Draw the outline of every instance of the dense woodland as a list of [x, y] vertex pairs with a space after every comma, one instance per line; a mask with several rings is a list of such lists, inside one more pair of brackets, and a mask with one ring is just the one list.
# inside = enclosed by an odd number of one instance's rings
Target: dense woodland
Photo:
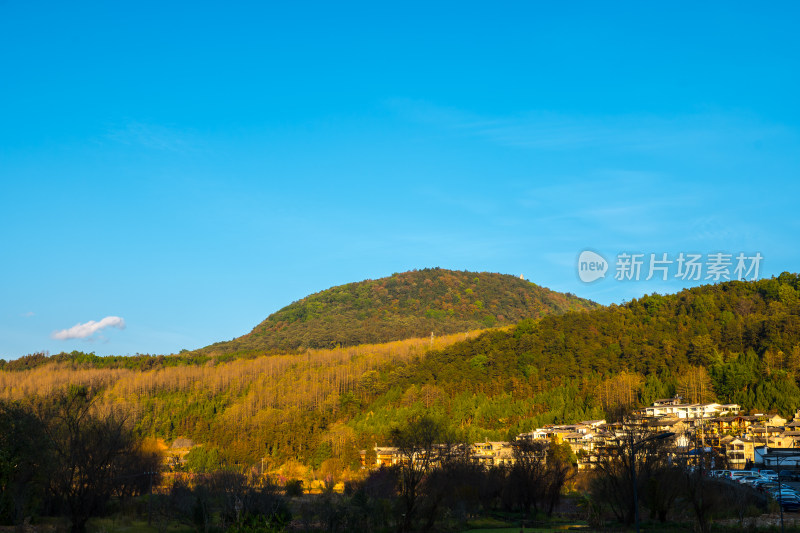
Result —
[[90, 518], [102, 511], [113, 497], [119, 501], [146, 493], [157, 476], [162, 462], [159, 451], [154, 442], [139, 438], [127, 422], [127, 412], [112, 405], [96, 403], [97, 391], [88, 387], [72, 385], [50, 394], [27, 398], [23, 401], [0, 401], [0, 523], [12, 523], [21, 526], [26, 517], [45, 515], [65, 516], [70, 519], [72, 533], [83, 533]]
[[514, 276], [482, 272], [455, 271], [433, 268], [394, 274], [390, 277], [342, 285], [311, 295], [289, 305], [271, 315], [248, 334], [228, 342], [217, 343], [198, 351], [202, 354], [217, 354], [255, 351], [260, 352], [285, 353], [299, 349], [374, 344], [433, 334], [440, 335], [512, 324], [524, 319], [597, 307], [595, 303], [572, 295], [555, 292]]
[[692, 401], [715, 400], [740, 403], [744, 409], [793, 415], [800, 404], [800, 276], [785, 273], [778, 278], [749, 282], [729, 282], [689, 289], [669, 296], [651, 295], [620, 305], [520, 321], [512, 327], [430, 338], [321, 350], [308, 349], [298, 354], [237, 357], [187, 354], [167, 357], [99, 358], [89, 354], [36, 355], [9, 363], [0, 372], [0, 398], [13, 400], [51, 393], [68, 384], [86, 384], [101, 391], [99, 402], [127, 411], [140, 435], [172, 439], [183, 436], [205, 445], [194, 450], [196, 469], [210, 469], [219, 464], [252, 464], [263, 459], [275, 467], [298, 462], [324, 472], [338, 472], [358, 466], [359, 450], [388, 442], [393, 429], [424, 413], [467, 440], [505, 439], [543, 424], [601, 418], [677, 393]]

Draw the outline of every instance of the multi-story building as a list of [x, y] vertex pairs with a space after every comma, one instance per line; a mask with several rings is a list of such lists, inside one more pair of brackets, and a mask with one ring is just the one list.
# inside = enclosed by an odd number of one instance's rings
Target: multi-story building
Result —
[[513, 449], [509, 442], [488, 441], [484, 443], [477, 443], [472, 445], [470, 451], [470, 456], [475, 463], [488, 467], [499, 466], [512, 466], [514, 461]]

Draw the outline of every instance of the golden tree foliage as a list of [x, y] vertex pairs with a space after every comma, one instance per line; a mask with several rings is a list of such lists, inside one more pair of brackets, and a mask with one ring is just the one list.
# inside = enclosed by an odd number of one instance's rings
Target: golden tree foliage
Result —
[[419, 338], [374, 345], [364, 345], [326, 350], [307, 350], [304, 354], [263, 356], [249, 359], [238, 359], [220, 363], [213, 359], [202, 365], [169, 366], [152, 370], [140, 371], [125, 369], [78, 368], [66, 363], [44, 365], [22, 372], [0, 371], [0, 398], [13, 399], [45, 395], [71, 384], [85, 385], [104, 390], [106, 401], [125, 403], [159, 392], [172, 391], [187, 393], [201, 392], [215, 394], [226, 393], [233, 396], [245, 395], [247, 416], [267, 407], [317, 407], [331, 395], [355, 390], [371, 373], [382, 369], [388, 364], [408, 362], [427, 353], [479, 335], [481, 330], [433, 338]]
[[607, 410], [622, 406], [629, 407], [636, 405], [638, 401], [638, 395], [642, 388], [644, 382], [644, 378], [641, 374], [624, 371], [601, 382], [597, 388], [597, 396], [603, 408]]
[[677, 384], [677, 391], [679, 395], [683, 397], [685, 401], [692, 403], [703, 403], [712, 401], [715, 395], [711, 379], [707, 371], [704, 367], [696, 366], [690, 366], [678, 377]]
[[[164, 429], [152, 425], [172, 420], [175, 425], [175, 433], [228, 443], [234, 453], [245, 456], [263, 448], [265, 441], [283, 439], [279, 447], [302, 452], [308, 441], [307, 435], [298, 435], [298, 424], [306, 413], [314, 411], [336, 414], [344, 407], [347, 397], [367, 400], [382, 392], [378, 390], [380, 373], [390, 372], [421, 358], [427, 353], [479, 335], [481, 330], [433, 338], [410, 339], [375, 345], [364, 345], [326, 350], [307, 350], [304, 354], [264, 356], [220, 362], [214, 359], [199, 365], [166, 366], [149, 370], [86, 368], [66, 363], [52, 363], [24, 371], [0, 371], [0, 399], [21, 399], [45, 395], [69, 385], [86, 385], [102, 392], [98, 400], [98, 408], [115, 408], [127, 412], [131, 420], [147, 432]], [[328, 443], [337, 455], [356, 438], [352, 429], [342, 424], [333, 424], [319, 440]], [[207, 409], [213, 403], [214, 414], [182, 417], [176, 415], [176, 409]], [[424, 390], [424, 397], [431, 402], [440, 392], [429, 387]]]

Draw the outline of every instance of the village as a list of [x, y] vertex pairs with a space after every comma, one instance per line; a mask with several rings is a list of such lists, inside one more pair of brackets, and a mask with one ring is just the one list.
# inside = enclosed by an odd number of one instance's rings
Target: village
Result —
[[[668, 434], [674, 437], [673, 454], [703, 454], [719, 458], [728, 470], [742, 470], [760, 466], [800, 469], [800, 410], [796, 413], [791, 421], [778, 415], [755, 414], [751, 415], [740, 414], [740, 406], [736, 404], [702, 403], [683, 404], [683, 398], [677, 397], [656, 400], [652, 405], [632, 412], [623, 422], [609, 423], [605, 420], [587, 420], [572, 424], [548, 425], [517, 436], [516, 441], [567, 443], [577, 458], [577, 469], [582, 470], [591, 469], [605, 454], [619, 446], [620, 436], [626, 426], [635, 425], [649, 435]], [[488, 467], [514, 465], [514, 443], [505, 441], [489, 441], [469, 444], [468, 455], [473, 462]], [[361, 451], [362, 466], [369, 469], [396, 465], [404, 460], [399, 448], [375, 445], [375, 463], [367, 464], [365, 449]]]

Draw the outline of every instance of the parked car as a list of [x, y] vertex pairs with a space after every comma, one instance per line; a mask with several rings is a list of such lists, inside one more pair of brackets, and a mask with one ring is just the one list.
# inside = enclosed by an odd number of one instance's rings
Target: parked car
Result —
[[749, 475], [751, 476], [747, 476], [741, 477], [737, 480], [740, 484], [751, 485], [755, 482], [757, 481], [767, 479], [757, 475]]
[[773, 470], [765, 469], [763, 469], [759, 471], [759, 473], [762, 477], [774, 480], [778, 480], [778, 473]]
[[748, 471], [741, 470], [743, 471], [731, 471], [731, 475], [730, 479], [734, 481], [739, 481], [739, 479], [747, 476], [751, 476], [752, 475], [752, 471], [746, 470]]
[[790, 497], [784, 498], [778, 502], [785, 512], [786, 511], [793, 512], [800, 511], [800, 497]]
[[777, 484], [775, 483], [770, 480], [763, 478], [762, 478], [752, 482], [751, 486], [756, 489], [761, 490], [762, 490], [762, 487], [766, 484], [771, 484], [777, 487]]
[[779, 484], [775, 482], [766, 480], [768, 481], [760, 484], [755, 488], [761, 492], [768, 493], [779, 488]]
[[800, 499], [800, 497], [797, 492], [791, 489], [783, 489], [781, 490], [775, 490], [770, 492], [769, 495], [774, 499], [779, 501], [783, 499], [791, 499], [796, 498]]
[[780, 470], [778, 477], [781, 481], [795, 481], [800, 480], [800, 478], [796, 472], [789, 470]]

